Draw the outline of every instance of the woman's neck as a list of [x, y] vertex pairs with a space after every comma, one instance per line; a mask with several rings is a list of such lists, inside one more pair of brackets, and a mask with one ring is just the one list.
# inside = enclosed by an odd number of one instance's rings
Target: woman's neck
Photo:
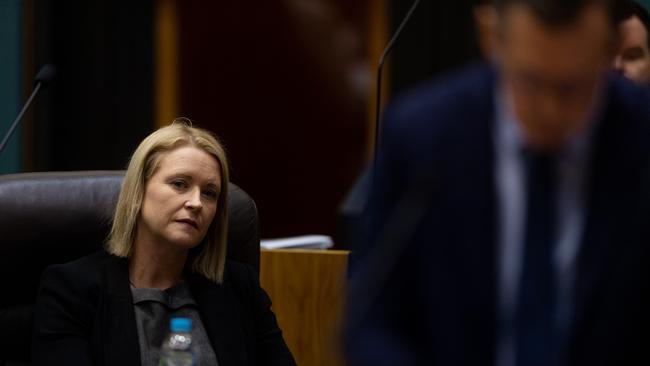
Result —
[[182, 281], [183, 277], [183, 271], [187, 257], [187, 251], [162, 245], [158, 245], [149, 241], [136, 239], [133, 246], [133, 250], [129, 260], [129, 277], [132, 286], [138, 288], [153, 288], [166, 289], [172, 287]]

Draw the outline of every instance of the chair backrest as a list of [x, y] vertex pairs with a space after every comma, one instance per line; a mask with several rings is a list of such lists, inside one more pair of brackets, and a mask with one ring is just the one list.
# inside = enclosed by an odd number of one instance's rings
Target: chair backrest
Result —
[[[119, 193], [124, 171], [79, 171], [75, 172], [53, 172], [16, 174], [0, 176], [0, 364], [14, 362], [29, 362], [32, 310], [42, 271], [51, 264], [68, 262], [99, 250], [102, 246], [110, 228], [110, 223]], [[231, 183], [229, 187], [228, 209], [229, 213], [228, 258], [250, 264], [259, 272], [260, 246], [259, 222], [255, 203], [242, 189]]]

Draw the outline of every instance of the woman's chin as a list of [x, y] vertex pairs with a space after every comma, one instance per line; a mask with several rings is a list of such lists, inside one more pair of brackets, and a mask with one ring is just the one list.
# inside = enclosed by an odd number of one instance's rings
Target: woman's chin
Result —
[[189, 250], [199, 245], [201, 241], [201, 240], [195, 237], [181, 236], [177, 236], [173, 238], [172, 237], [169, 241], [172, 245], [180, 249], [187, 250]]

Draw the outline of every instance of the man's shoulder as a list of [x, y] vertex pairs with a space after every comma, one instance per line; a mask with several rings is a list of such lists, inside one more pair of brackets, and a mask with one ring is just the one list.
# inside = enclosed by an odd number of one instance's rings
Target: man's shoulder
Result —
[[609, 86], [606, 93], [605, 112], [603, 116], [603, 123], [600, 141], [611, 141], [624, 144], [626, 152], [630, 154], [650, 155], [650, 89], [641, 87], [621, 77], [615, 76], [609, 79]]
[[386, 111], [382, 134], [388, 135], [390, 139], [406, 140], [428, 144], [446, 136], [464, 136], [467, 131], [476, 130], [476, 125], [481, 124], [493, 117], [493, 103], [495, 72], [490, 66], [483, 64], [472, 65], [426, 82], [398, 96], [391, 102]]
[[381, 149], [389, 154], [388, 159], [408, 161], [414, 164], [424, 164], [429, 166], [433, 163], [430, 159], [443, 159], [463, 153], [463, 147], [476, 145], [487, 140], [490, 122], [494, 116], [494, 107], [495, 71], [488, 65], [481, 64], [470, 66], [427, 82], [396, 98], [386, 110], [385, 122], [381, 131], [382, 141]]
[[618, 76], [614, 76], [610, 78], [609, 88], [607, 95], [609, 103], [614, 107], [613, 112], [617, 115], [635, 116], [637, 120], [650, 121], [650, 86], [646, 87], [641, 87], [622, 77]]
[[447, 111], [451, 112], [470, 111], [476, 107], [477, 103], [492, 103], [495, 75], [494, 69], [486, 64], [474, 64], [427, 81], [398, 96], [390, 106], [390, 110], [412, 116], [423, 115], [433, 112], [443, 113]]

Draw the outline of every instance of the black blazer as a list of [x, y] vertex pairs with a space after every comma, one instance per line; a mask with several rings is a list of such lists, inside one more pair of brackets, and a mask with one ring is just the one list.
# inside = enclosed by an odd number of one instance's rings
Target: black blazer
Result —
[[[370, 206], [369, 247], [351, 282], [349, 348], [354, 365], [490, 365], [494, 364], [499, 322], [497, 318], [498, 270], [498, 201], [495, 196], [492, 128], [494, 116], [495, 73], [487, 66], [478, 66], [423, 86], [400, 99], [388, 109]], [[576, 265], [572, 325], [566, 341], [566, 365], [615, 365], [650, 364], [650, 244], [650, 101], [647, 92], [618, 77], [611, 77], [594, 135], [587, 180], [589, 184], [584, 231]], [[389, 242], [391, 250], [375, 249], [373, 245]], [[386, 280], [378, 280], [378, 271], [389, 271]], [[364, 303], [372, 296], [372, 303], [362, 309], [355, 304]], [[371, 261], [382, 257], [381, 266]]]
[[[32, 349], [32, 360], [35, 365], [126, 365], [141, 366], [140, 353], [135, 316], [128, 275], [128, 261], [102, 251], [67, 264], [51, 266], [44, 272], [34, 314], [34, 335]], [[226, 265], [223, 284], [217, 285], [196, 274], [186, 274], [186, 280], [193, 296], [198, 305], [198, 310], [220, 366], [261, 365], [296, 365], [284, 341], [274, 315], [270, 309], [271, 301], [259, 284], [256, 272], [250, 267], [240, 263], [228, 261]]]

